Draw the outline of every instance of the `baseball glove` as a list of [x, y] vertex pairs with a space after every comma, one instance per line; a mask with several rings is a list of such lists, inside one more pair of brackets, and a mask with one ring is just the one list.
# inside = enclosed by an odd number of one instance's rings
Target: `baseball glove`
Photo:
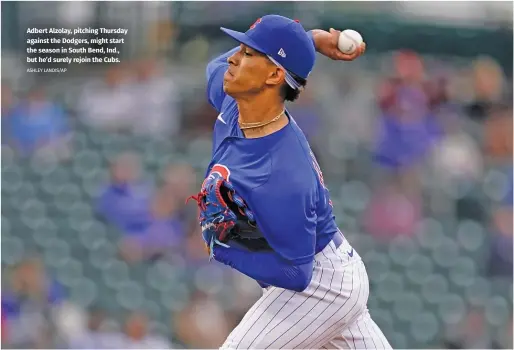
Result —
[[230, 245], [234, 244], [251, 251], [259, 251], [271, 249], [262, 233], [257, 227], [253, 212], [250, 210], [245, 202], [236, 192], [232, 184], [217, 173], [212, 173], [205, 181], [200, 192], [196, 196], [192, 196], [188, 199], [193, 199], [197, 202], [199, 209], [199, 221], [202, 231], [203, 238], [208, 248], [209, 255], [212, 258], [214, 244], [230, 247]]

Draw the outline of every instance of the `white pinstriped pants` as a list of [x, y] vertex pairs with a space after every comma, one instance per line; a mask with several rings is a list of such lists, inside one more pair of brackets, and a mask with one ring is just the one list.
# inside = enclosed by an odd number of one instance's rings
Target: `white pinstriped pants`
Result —
[[301, 293], [274, 287], [265, 288], [263, 295], [251, 308], [237, 327], [230, 334], [221, 349], [392, 349], [390, 345], [380, 329], [371, 318], [366, 306], [369, 293], [369, 282], [365, 267], [360, 257], [352, 248], [346, 239], [337, 250], [332, 242], [321, 252], [316, 255], [312, 280], [307, 289]]

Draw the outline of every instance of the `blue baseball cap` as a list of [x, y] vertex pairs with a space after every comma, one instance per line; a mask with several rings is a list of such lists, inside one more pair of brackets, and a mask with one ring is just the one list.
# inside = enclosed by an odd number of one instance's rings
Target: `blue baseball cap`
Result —
[[[268, 56], [272, 62], [290, 72], [306, 80], [315, 65], [316, 51], [311, 37], [299, 22], [279, 15], [266, 15], [255, 22], [246, 33], [239, 32], [222, 27], [221, 30], [237, 41], [247, 46]], [[296, 83], [295, 88], [298, 83], [288, 81], [293, 78], [290, 76], [285, 78], [289, 85]]]

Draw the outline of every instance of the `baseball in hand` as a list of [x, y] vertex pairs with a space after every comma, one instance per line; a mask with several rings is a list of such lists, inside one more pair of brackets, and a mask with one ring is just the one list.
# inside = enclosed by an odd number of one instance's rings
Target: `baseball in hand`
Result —
[[340, 33], [338, 43], [338, 49], [342, 52], [346, 54], [350, 54], [357, 50], [363, 42], [363, 38], [356, 30], [346, 29]]

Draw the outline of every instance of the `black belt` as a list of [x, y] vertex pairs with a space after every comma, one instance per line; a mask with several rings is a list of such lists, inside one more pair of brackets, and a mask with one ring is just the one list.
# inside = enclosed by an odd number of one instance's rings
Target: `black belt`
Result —
[[340, 230], [338, 228], [338, 231], [337, 231], [332, 239], [333, 243], [334, 242], [336, 249], [337, 249], [341, 246], [344, 241], [345, 238], [344, 237]]
[[[332, 242], [334, 242], [336, 249], [337, 249], [341, 246], [345, 239], [343, 235], [339, 229], [338, 230], [334, 235], [331, 241]], [[322, 247], [319, 247], [318, 250], [316, 250], [315, 254], [317, 254], [327, 247], [327, 245], [331, 243], [329, 242], [328, 244]]]

